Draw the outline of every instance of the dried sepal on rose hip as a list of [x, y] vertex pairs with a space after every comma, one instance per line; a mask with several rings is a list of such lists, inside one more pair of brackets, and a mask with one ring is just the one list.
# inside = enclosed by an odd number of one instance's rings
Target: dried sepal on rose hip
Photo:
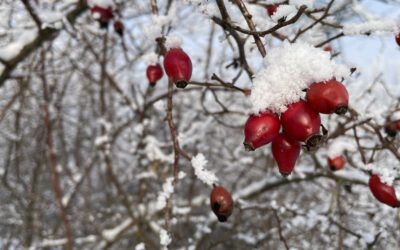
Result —
[[156, 85], [157, 81], [161, 79], [163, 75], [163, 71], [160, 65], [160, 64], [156, 63], [158, 64], [153, 64], [148, 66], [146, 71], [146, 75], [149, 82], [150, 86], [154, 87]]
[[232, 213], [234, 205], [234, 203], [231, 195], [225, 188], [221, 186], [213, 185], [213, 189], [210, 195], [210, 202], [211, 208], [214, 213], [217, 217], [220, 222], [226, 222], [229, 217]]
[[284, 133], [289, 137], [293, 139], [298, 141], [305, 142], [306, 148], [310, 149], [318, 147], [322, 141], [323, 137], [320, 133], [320, 128], [321, 124], [320, 115], [309, 106], [304, 100], [300, 100], [287, 106], [287, 110], [281, 114], [281, 121]]
[[192, 63], [190, 57], [180, 48], [170, 48], [166, 53], [164, 57], [164, 68], [168, 76], [174, 83], [178, 88], [185, 88], [190, 80], [192, 73]]
[[272, 142], [272, 146], [271, 148], [273, 156], [278, 165], [279, 171], [283, 176], [290, 175], [294, 168], [297, 160], [299, 156], [301, 147], [299, 142], [289, 137], [283, 133], [282, 133], [275, 137], [275, 138]]
[[335, 113], [339, 115], [342, 115], [346, 113], [348, 109], [349, 96], [347, 90], [344, 85], [335, 79], [330, 80], [325, 82], [320, 82], [312, 83], [306, 93], [306, 98], [307, 102], [311, 108], [320, 113], [325, 114], [331, 114]]
[[370, 177], [369, 183], [369, 187], [373, 195], [378, 201], [394, 208], [400, 206], [400, 203], [396, 196], [396, 193], [394, 187], [385, 183], [383, 183], [378, 175], [374, 174]]
[[338, 170], [343, 169], [343, 168], [345, 164], [345, 159], [343, 155], [337, 155], [339, 156], [332, 157], [328, 157], [328, 160], [327, 160], [329, 168], [333, 171], [337, 171]]
[[244, 131], [245, 139], [243, 143], [247, 151], [252, 151], [260, 147], [269, 143], [279, 134], [280, 124], [279, 118], [277, 114], [267, 111], [257, 115], [250, 115], [245, 124]]

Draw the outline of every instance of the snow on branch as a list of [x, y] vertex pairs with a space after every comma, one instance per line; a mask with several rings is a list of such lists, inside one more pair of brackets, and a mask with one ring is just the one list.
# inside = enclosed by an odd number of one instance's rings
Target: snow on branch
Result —
[[168, 249], [167, 247], [171, 242], [172, 240], [170, 236], [166, 230], [162, 229], [160, 231], [160, 245], [163, 246], [163, 249]]
[[257, 73], [254, 80], [250, 99], [252, 106], [251, 113], [258, 113], [267, 110], [278, 113], [286, 111], [286, 106], [299, 100], [304, 93], [303, 90], [307, 88], [312, 83], [331, 79], [334, 77], [341, 78], [349, 75], [349, 70], [344, 65], [338, 65], [330, 59], [330, 54], [309, 44], [301, 43], [290, 44], [289, 42], [284, 42], [282, 46], [271, 49], [264, 62], [264, 68]]
[[[30, 39], [30, 42], [25, 42], [22, 47], [21, 44], [17, 44], [18, 50], [14, 48], [13, 57], [8, 59], [3, 63], [5, 67], [0, 73], [0, 87], [1, 87], [19, 63], [29, 56], [29, 55], [47, 41], [54, 40], [57, 36], [59, 30], [47, 27], [49, 28], [41, 29], [34, 38]], [[74, 24], [75, 20], [87, 9], [86, 1], [79, 1], [75, 9], [74, 9], [67, 14], [65, 19], [70, 23]]]
[[328, 157], [333, 158], [342, 155], [344, 151], [355, 152], [357, 148], [354, 141], [352, 140], [347, 139], [343, 138], [338, 139], [340, 140], [334, 140], [329, 146], [327, 150]]
[[[160, 210], [166, 207], [167, 203], [167, 201], [171, 196], [174, 191], [174, 184], [173, 186], [174, 177], [170, 177], [166, 178], [165, 182], [162, 187], [162, 191], [160, 191], [157, 200], [156, 207], [159, 211]], [[183, 179], [186, 175], [184, 172], [180, 171], [178, 174], [178, 179]]]
[[358, 24], [350, 24], [344, 25], [343, 29], [343, 33], [346, 35], [358, 35], [372, 33], [378, 34], [385, 33], [398, 33], [400, 29], [399, 30], [399, 25], [394, 21], [379, 21], [373, 20], [375, 21], [371, 21]]
[[172, 177], [168, 177], [162, 187], [162, 191], [160, 191], [160, 192], [157, 199], [156, 208], [160, 210], [166, 207], [167, 203], [167, 201], [170, 197], [174, 190], [173, 183], [174, 178]]
[[198, 154], [192, 158], [191, 162], [193, 167], [195, 171], [195, 175], [203, 182], [206, 184], [210, 185], [210, 186], [219, 181], [215, 174], [205, 169], [205, 165], [206, 166], [208, 161], [206, 159], [203, 154], [200, 153]]

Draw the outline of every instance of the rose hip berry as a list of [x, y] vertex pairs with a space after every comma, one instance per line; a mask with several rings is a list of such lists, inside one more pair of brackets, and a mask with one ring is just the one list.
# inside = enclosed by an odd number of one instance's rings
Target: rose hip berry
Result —
[[179, 88], [185, 88], [190, 80], [192, 72], [192, 64], [191, 60], [187, 54], [180, 48], [172, 48], [168, 50], [164, 57], [164, 68], [168, 76], [175, 84]]
[[279, 171], [283, 176], [290, 175], [293, 170], [296, 162], [300, 153], [300, 143], [297, 141], [289, 137], [282, 133], [275, 137], [275, 138], [272, 142], [272, 147], [271, 147], [274, 158], [278, 165]]
[[149, 81], [150, 86], [155, 86], [157, 82], [157, 81], [161, 79], [163, 75], [163, 71], [159, 63], [151, 65], [150, 65], [147, 67], [146, 74]]
[[112, 7], [104, 8], [96, 5], [91, 8], [91, 12], [93, 16], [99, 23], [101, 28], [107, 28], [108, 26], [109, 21], [113, 18], [113, 12]]
[[396, 35], [395, 39], [397, 44], [400, 46], [400, 33]]
[[234, 203], [231, 195], [226, 189], [221, 186], [214, 186], [214, 187], [210, 195], [210, 204], [213, 211], [217, 217], [220, 222], [226, 222], [228, 218], [232, 213]]
[[372, 193], [377, 200], [392, 207], [398, 207], [400, 206], [400, 202], [398, 200], [396, 196], [395, 190], [393, 186], [381, 182], [380, 177], [377, 175], [372, 175], [370, 178], [369, 182], [369, 186]]
[[330, 114], [335, 113], [341, 115], [347, 112], [348, 108], [349, 96], [347, 91], [344, 85], [334, 79], [324, 82], [312, 83], [307, 91], [306, 98], [308, 103], [311, 108], [320, 113], [326, 114]]
[[329, 156], [328, 160], [328, 164], [329, 168], [333, 171], [335, 171], [339, 170], [343, 168], [345, 164], [345, 158], [341, 155], [331, 158]]
[[271, 4], [273, 5], [268, 5], [267, 8], [268, 15], [271, 16], [276, 12], [278, 7], [276, 6], [278, 5]]
[[124, 24], [120, 21], [118, 20], [114, 22], [114, 28], [115, 32], [119, 34], [121, 36], [123, 36], [124, 30]]
[[308, 105], [305, 101], [301, 100], [297, 102], [289, 105], [284, 113], [282, 113], [281, 118], [282, 126], [285, 134], [293, 139], [298, 141], [302, 141], [306, 143], [307, 148], [313, 148], [319, 145], [322, 140], [322, 135], [319, 134], [320, 126], [321, 126], [320, 115], [310, 107]]
[[279, 117], [275, 114], [267, 111], [262, 113], [259, 115], [251, 115], [246, 122], [244, 129], [244, 133], [245, 137], [244, 144], [246, 151], [252, 151], [264, 145], [269, 143], [278, 135], [280, 126]]

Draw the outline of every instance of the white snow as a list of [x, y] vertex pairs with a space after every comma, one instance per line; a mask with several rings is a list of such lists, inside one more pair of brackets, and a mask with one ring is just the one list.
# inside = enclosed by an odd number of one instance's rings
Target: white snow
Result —
[[165, 144], [161, 142], [156, 138], [153, 136], [148, 135], [144, 140], [146, 144], [145, 148], [145, 152], [147, 156], [148, 159], [152, 161], [156, 160], [160, 160], [165, 162], [172, 163], [173, 161], [173, 154], [166, 155], [161, 149], [160, 147], [165, 146]]
[[368, 33], [374, 33], [378, 34], [385, 33], [398, 33], [399, 31], [399, 25], [394, 21], [389, 20], [387, 21], [380, 21], [372, 20], [374, 21], [363, 22], [365, 23], [353, 24], [348, 24], [344, 25], [343, 29], [343, 33], [346, 35], [358, 35]]
[[176, 36], [168, 36], [166, 37], [165, 46], [168, 51], [171, 48], [180, 48], [182, 44], [182, 39], [180, 37]]
[[374, 166], [372, 170], [373, 173], [379, 175], [381, 182], [385, 183], [389, 185], [392, 185], [394, 180], [397, 175], [398, 177], [398, 170], [395, 168], [388, 167]]
[[158, 62], [158, 55], [154, 52], [150, 52], [145, 54], [142, 56], [142, 59], [146, 65], [146, 66], [153, 65], [157, 64]]
[[37, 31], [34, 29], [30, 30], [27, 30], [21, 33], [21, 35], [14, 41], [13, 41], [5, 46], [0, 48], [0, 58], [7, 61], [10, 60], [20, 53], [20, 52], [24, 47], [26, 45], [30, 43], [35, 39], [37, 35]]
[[308, 6], [306, 7], [311, 8], [313, 5], [315, 1], [316, 0], [290, 0], [289, 3], [289, 4], [294, 5], [298, 7], [302, 6], [303, 5]]
[[160, 210], [166, 207], [167, 203], [167, 201], [170, 197], [174, 190], [173, 183], [174, 178], [172, 177], [168, 177], [162, 187], [162, 191], [160, 191], [158, 196], [157, 198], [156, 207], [159, 211]]
[[203, 154], [200, 153], [198, 154], [192, 158], [191, 162], [193, 167], [195, 171], [195, 175], [203, 182], [206, 184], [210, 185], [210, 186], [218, 182], [218, 179], [215, 174], [205, 169], [205, 165], [206, 166], [208, 161], [206, 159]]
[[343, 138], [339, 138], [339, 139], [333, 141], [328, 147], [327, 153], [329, 158], [334, 158], [343, 154], [344, 150], [345, 151], [353, 152], [357, 150], [357, 147], [354, 141], [354, 140], [347, 139]]
[[400, 111], [397, 111], [391, 114], [391, 118], [393, 121], [398, 120], [400, 120]]
[[99, 136], [95, 138], [95, 142], [94, 142], [96, 146], [100, 146], [109, 142], [109, 138], [108, 135], [101, 135], [103, 136]]
[[285, 41], [281, 46], [270, 50], [264, 61], [264, 68], [259, 71], [255, 76], [251, 93], [250, 100], [252, 106], [251, 113], [258, 113], [267, 110], [278, 113], [286, 111], [286, 106], [299, 100], [304, 94], [303, 89], [305, 89], [314, 82], [329, 80], [334, 77], [338, 78], [350, 75], [347, 67], [337, 64], [330, 59], [330, 55], [321, 49], [308, 44], [298, 42], [294, 44]]
[[101, 18], [101, 14], [99, 12], [96, 12], [92, 13], [92, 18], [96, 20], [100, 19]]
[[142, 172], [138, 174], [134, 177], [137, 177], [135, 178], [139, 180], [144, 179], [156, 179], [157, 177], [154, 172], [150, 171], [146, 171], [148, 172]]
[[297, 9], [292, 5], [279, 5], [276, 12], [271, 16], [272, 20], [277, 21], [282, 18], [285, 17], [288, 19], [289, 19], [297, 13]]
[[145, 244], [144, 243], [140, 243], [135, 246], [135, 250], [145, 250]]
[[108, 241], [112, 241], [116, 239], [116, 237], [128, 227], [133, 223], [131, 222], [133, 222], [131, 218], [125, 219], [122, 223], [115, 227], [111, 229], [107, 229], [102, 232], [102, 236]]
[[164, 247], [164, 249], [167, 249], [167, 247], [171, 242], [172, 240], [170, 236], [166, 230], [162, 229], [160, 231], [160, 245]]
[[96, 6], [104, 8], [112, 7], [113, 9], [115, 6], [113, 0], [88, 0], [88, 5], [91, 7]]
[[215, 3], [211, 3], [207, 1], [209, 0], [183, 0], [187, 3], [191, 4], [197, 8], [201, 13], [209, 17], [211, 17], [218, 14], [219, 12], [217, 7]]

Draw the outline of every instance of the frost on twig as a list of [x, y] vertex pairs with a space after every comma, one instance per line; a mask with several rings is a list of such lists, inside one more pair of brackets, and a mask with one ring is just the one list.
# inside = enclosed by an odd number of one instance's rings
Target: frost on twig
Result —
[[[160, 191], [157, 200], [156, 207], [159, 211], [160, 210], [166, 207], [167, 203], [167, 201], [171, 196], [174, 191], [174, 184], [173, 186], [174, 177], [168, 177], [162, 187], [162, 191]], [[178, 174], [178, 178], [181, 179], [182, 179], [187, 175], [183, 172], [181, 170]]]
[[195, 174], [201, 181], [210, 186], [219, 181], [215, 174], [205, 169], [205, 167], [208, 161], [206, 159], [203, 154], [200, 153], [198, 154], [192, 158], [191, 162], [193, 167], [195, 171]]
[[160, 244], [162, 247], [162, 249], [168, 249], [168, 247], [167, 247], [171, 242], [172, 240], [170, 236], [166, 230], [162, 229], [160, 231]]

